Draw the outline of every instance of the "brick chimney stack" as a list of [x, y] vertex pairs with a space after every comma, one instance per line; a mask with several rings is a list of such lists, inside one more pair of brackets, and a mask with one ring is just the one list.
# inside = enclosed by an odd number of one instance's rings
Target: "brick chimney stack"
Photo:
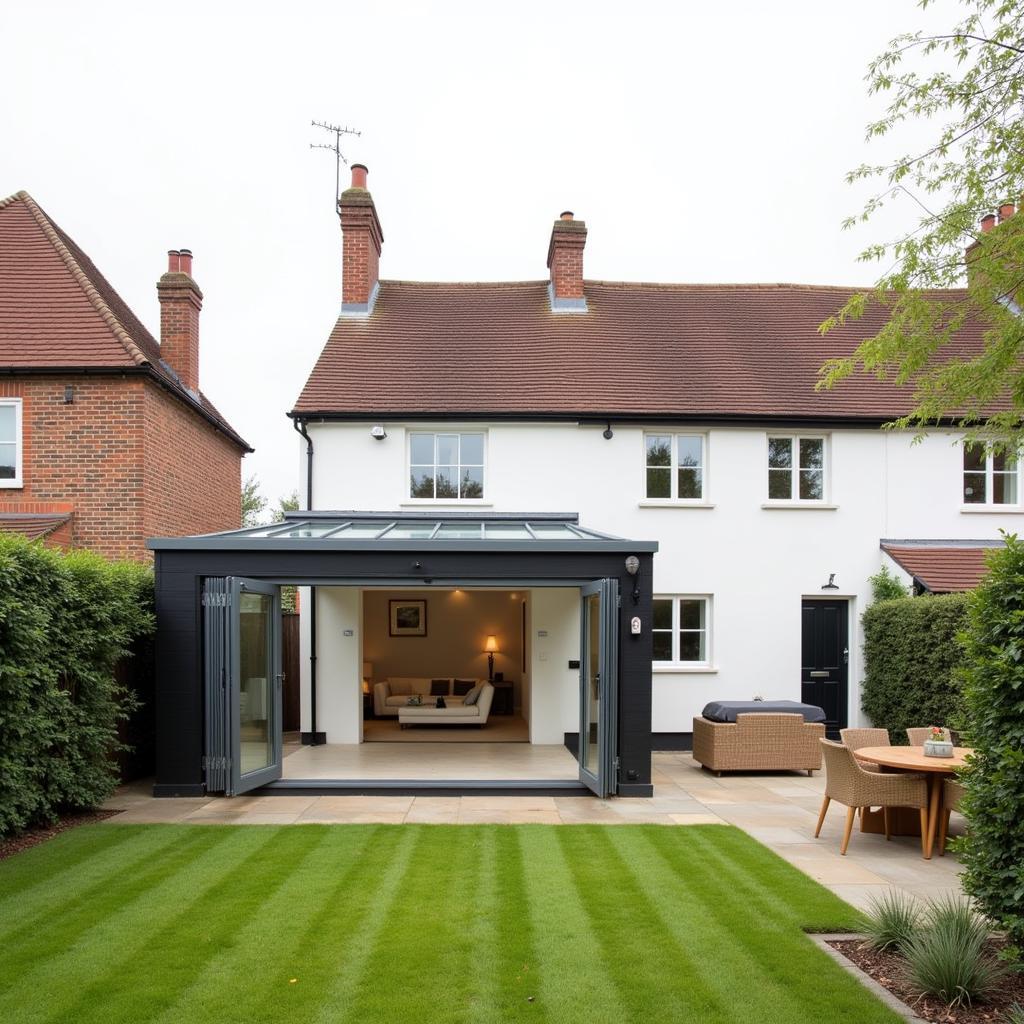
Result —
[[160, 327], [160, 341], [161, 357], [177, 375], [184, 387], [193, 392], [199, 392], [199, 317], [202, 306], [203, 294], [192, 277], [192, 252], [187, 249], [168, 251], [168, 269], [158, 281], [157, 287], [161, 310]]
[[575, 220], [572, 211], [564, 211], [553, 225], [547, 257], [547, 265], [550, 271], [550, 289], [552, 309], [556, 311], [587, 311], [583, 283], [583, 254], [587, 233], [586, 222]]
[[342, 314], [358, 316], [371, 313], [377, 292], [379, 275], [379, 259], [384, 238], [372, 196], [367, 189], [367, 168], [361, 164], [353, 164], [351, 186], [342, 193], [338, 203], [343, 239]]

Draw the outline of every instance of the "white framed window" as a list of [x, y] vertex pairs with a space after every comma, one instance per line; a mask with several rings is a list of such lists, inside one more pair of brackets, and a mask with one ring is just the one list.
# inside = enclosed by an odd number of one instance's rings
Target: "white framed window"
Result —
[[644, 435], [645, 453], [645, 495], [646, 499], [701, 502], [705, 500], [707, 448], [706, 435], [698, 433], [649, 433]]
[[18, 398], [0, 398], [0, 488], [22, 487], [22, 467], [23, 451], [22, 428], [22, 400]]
[[824, 436], [790, 435], [768, 435], [767, 444], [768, 500], [792, 502], [825, 502], [827, 485], [827, 459], [828, 439]]
[[1001, 453], [986, 453], [983, 445], [964, 444], [963, 449], [963, 478], [962, 495], [964, 505], [1016, 506], [1020, 504], [1020, 462], [1013, 454]]
[[484, 494], [485, 438], [484, 432], [409, 432], [409, 497], [413, 499], [455, 500], [482, 499]]
[[654, 665], [707, 666], [711, 665], [711, 597], [707, 595], [676, 595], [672, 596], [654, 596], [652, 608], [652, 661]]

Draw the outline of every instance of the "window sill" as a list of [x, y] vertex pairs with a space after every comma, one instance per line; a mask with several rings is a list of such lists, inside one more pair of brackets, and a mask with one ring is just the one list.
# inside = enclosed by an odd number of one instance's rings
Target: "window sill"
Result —
[[716, 507], [714, 503], [703, 501], [699, 501], [672, 499], [644, 499], [638, 502], [638, 507], [643, 508], [679, 508], [712, 509]]
[[828, 511], [837, 510], [839, 506], [831, 503], [812, 501], [768, 501], [761, 504], [761, 508], [767, 510], [811, 510]]
[[652, 664], [652, 673], [657, 674], [717, 674], [719, 670], [716, 666], [704, 664], [674, 663]]
[[24, 485], [22, 479], [4, 479], [0, 481], [0, 489], [22, 489]]
[[1017, 505], [982, 505], [971, 505], [961, 506], [960, 510], [961, 514], [1016, 515], [1024, 514], [1024, 507]]
[[455, 508], [471, 506], [476, 507], [493, 507], [493, 502], [489, 502], [482, 499], [409, 499], [399, 503], [399, 508], [426, 507], [446, 507]]

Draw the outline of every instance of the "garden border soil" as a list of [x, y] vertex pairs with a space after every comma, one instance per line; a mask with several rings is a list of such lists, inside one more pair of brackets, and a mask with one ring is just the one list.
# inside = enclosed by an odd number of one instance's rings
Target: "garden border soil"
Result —
[[122, 813], [122, 810], [94, 810], [73, 813], [62, 816], [56, 823], [29, 829], [17, 835], [0, 840], [0, 860], [10, 857], [24, 850], [40, 844], [67, 830], [83, 825], [101, 821]]

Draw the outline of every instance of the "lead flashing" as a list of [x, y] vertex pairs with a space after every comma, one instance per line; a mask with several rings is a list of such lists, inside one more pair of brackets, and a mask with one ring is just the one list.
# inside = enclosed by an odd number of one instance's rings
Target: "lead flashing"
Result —
[[375, 285], [367, 303], [342, 303], [340, 312], [340, 316], [347, 319], [364, 319], [369, 317], [373, 313], [375, 305], [380, 289], [380, 285], [378, 281]]
[[553, 286], [549, 282], [548, 287], [548, 295], [552, 313], [584, 313], [588, 312], [587, 302], [585, 297], [577, 298], [557, 298], [554, 293]]

